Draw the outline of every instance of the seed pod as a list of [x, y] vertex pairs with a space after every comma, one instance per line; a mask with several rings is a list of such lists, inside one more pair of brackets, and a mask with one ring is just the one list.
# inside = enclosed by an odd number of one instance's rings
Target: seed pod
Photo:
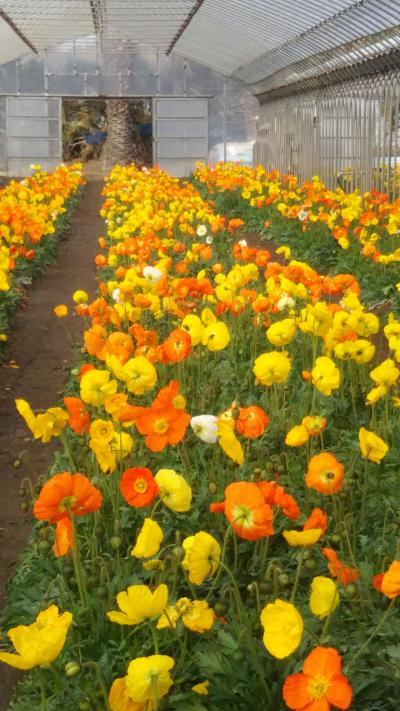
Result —
[[19, 469], [20, 468], [22, 464], [22, 460], [18, 457], [14, 460], [13, 465], [15, 469]]
[[29, 503], [27, 501], [23, 501], [20, 506], [22, 512], [26, 513], [29, 511], [30, 507]]
[[211, 494], [215, 494], [217, 490], [217, 485], [214, 481], [210, 481], [208, 487], [208, 489]]

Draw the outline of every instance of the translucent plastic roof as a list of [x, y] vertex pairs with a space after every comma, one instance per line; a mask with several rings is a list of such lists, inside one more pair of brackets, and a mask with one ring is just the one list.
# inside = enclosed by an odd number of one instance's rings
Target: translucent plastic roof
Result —
[[[330, 67], [354, 62], [399, 48], [399, 34], [393, 31], [400, 23], [400, 0], [0, 0], [0, 64], [28, 52], [40, 53], [78, 39], [80, 46], [97, 44], [100, 50], [124, 51], [138, 48], [178, 54], [242, 81], [257, 94], [299, 78], [325, 71]], [[388, 32], [391, 41], [385, 41], [382, 32]], [[362, 54], [357, 53], [361, 41]], [[354, 42], [355, 54], [349, 44]], [[371, 35], [371, 42], [364, 40]]]

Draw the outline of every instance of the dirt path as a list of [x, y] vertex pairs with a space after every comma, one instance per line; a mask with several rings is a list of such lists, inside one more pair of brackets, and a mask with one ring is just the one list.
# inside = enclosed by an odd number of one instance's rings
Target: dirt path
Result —
[[[21, 511], [21, 498], [17, 495], [22, 478], [29, 475], [29, 469], [25, 464], [16, 470], [14, 463], [19, 454], [24, 451], [23, 462], [30, 462], [33, 469], [43, 474], [51, 463], [57, 441], [45, 445], [38, 442], [32, 442], [27, 429], [15, 408], [14, 398], [25, 398], [33, 408], [46, 408], [56, 404], [68, 373], [74, 363], [75, 355], [67, 339], [62, 323], [53, 315], [53, 306], [65, 302], [70, 308], [70, 315], [63, 320], [75, 341], [81, 342], [83, 321], [73, 315], [72, 293], [79, 288], [87, 289], [92, 297], [95, 290], [95, 276], [94, 257], [98, 251], [97, 238], [102, 234], [103, 222], [99, 215], [102, 183], [90, 176], [85, 191], [72, 220], [69, 232], [59, 245], [56, 263], [47, 269], [34, 284], [28, 296], [25, 307], [17, 312], [12, 328], [9, 351], [9, 359], [17, 364], [18, 368], [6, 366], [0, 367], [0, 608], [3, 603], [6, 583], [12, 575], [18, 553], [23, 549], [31, 528], [31, 518]], [[0, 663], [0, 711], [6, 711], [17, 675], [7, 666]]]

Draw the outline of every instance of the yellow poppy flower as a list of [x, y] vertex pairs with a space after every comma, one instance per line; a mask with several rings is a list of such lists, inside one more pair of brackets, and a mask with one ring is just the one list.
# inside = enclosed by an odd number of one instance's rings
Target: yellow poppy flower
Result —
[[331, 395], [333, 390], [338, 389], [340, 385], [340, 372], [332, 359], [326, 356], [322, 356], [316, 359], [315, 366], [311, 372], [313, 385], [323, 394], [327, 396]]
[[268, 353], [264, 353], [257, 357], [254, 364], [253, 371], [260, 384], [269, 386], [273, 383], [282, 383], [286, 381], [291, 368], [291, 360], [286, 351], [280, 352], [273, 351]]
[[266, 334], [268, 340], [275, 346], [284, 346], [290, 342], [296, 334], [297, 328], [295, 321], [291, 318], [287, 318], [273, 324], [267, 329]]
[[192, 489], [183, 477], [172, 469], [160, 469], [155, 476], [155, 480], [159, 488], [159, 496], [164, 504], [173, 511], [178, 512], [184, 512], [189, 511], [192, 498]]
[[94, 369], [85, 373], [82, 378], [80, 385], [80, 392], [81, 398], [85, 403], [100, 407], [104, 402], [107, 397], [116, 393], [117, 389], [117, 382], [114, 380], [110, 380], [110, 372], [106, 370], [100, 370]]
[[267, 604], [261, 612], [261, 623], [264, 629], [263, 641], [266, 648], [271, 655], [279, 659], [283, 659], [293, 653], [297, 648], [300, 645], [303, 631], [303, 621], [301, 615], [293, 604], [279, 599], [274, 602]]
[[212, 352], [216, 352], [225, 348], [230, 343], [230, 336], [229, 331], [225, 323], [221, 321], [217, 321], [205, 327], [202, 336], [202, 344], [206, 346]]
[[152, 618], [160, 615], [167, 606], [168, 596], [168, 589], [165, 584], [161, 584], [152, 592], [148, 586], [144, 585], [133, 585], [128, 587], [126, 591], [118, 592], [117, 599], [117, 604], [121, 612], [111, 611], [107, 613], [108, 618], [113, 622], [123, 625], [135, 625]]
[[28, 626], [20, 625], [9, 630], [8, 635], [15, 648], [17, 654], [0, 652], [0, 660], [13, 667], [22, 670], [28, 670], [38, 666], [47, 665], [53, 662], [59, 655], [64, 645], [68, 631], [72, 622], [72, 615], [69, 611], [60, 614], [58, 609], [54, 604], [39, 613], [34, 623]]
[[175, 663], [173, 659], [169, 656], [156, 654], [148, 657], [140, 657], [130, 662], [127, 672], [126, 683], [129, 695], [134, 701], [143, 703], [154, 700], [155, 694], [158, 701], [167, 694], [173, 682], [169, 672], [173, 667]]
[[318, 541], [321, 537], [322, 533], [322, 529], [319, 528], [311, 529], [312, 528], [300, 531], [295, 530], [283, 531], [282, 535], [290, 546], [307, 546], [312, 545]]
[[165, 612], [159, 619], [157, 625], [157, 629], [171, 628], [175, 628], [178, 620], [181, 619], [184, 625], [193, 632], [202, 633], [209, 630], [213, 626], [215, 619], [215, 612], [208, 606], [208, 602], [204, 600], [198, 600], [192, 601], [187, 598], [180, 598], [174, 605], [166, 608]]
[[287, 434], [285, 440], [286, 445], [292, 447], [296, 447], [300, 446], [304, 444], [308, 441], [309, 437], [309, 433], [304, 425], [297, 425], [292, 428]]
[[335, 582], [329, 578], [321, 576], [315, 576], [311, 584], [310, 606], [312, 613], [322, 619], [331, 614], [336, 608], [339, 603], [339, 596]]
[[364, 457], [375, 463], [379, 463], [385, 456], [388, 452], [389, 448], [385, 441], [373, 432], [361, 427], [359, 431], [359, 443], [362, 454]]
[[210, 681], [206, 680], [204, 681], [199, 683], [191, 687], [194, 692], [200, 695], [208, 696], [208, 692], [209, 682]]
[[148, 558], [158, 553], [160, 549], [160, 546], [163, 540], [163, 532], [158, 523], [150, 518], [146, 517], [140, 531], [135, 545], [131, 552], [131, 555], [137, 558]]
[[106, 364], [117, 378], [126, 384], [128, 391], [136, 395], [140, 395], [153, 388], [157, 380], [157, 372], [153, 364], [144, 356], [139, 356], [130, 359], [123, 365], [115, 355], [108, 354], [106, 358]]
[[204, 531], [200, 531], [194, 535], [188, 537], [183, 541], [182, 545], [185, 551], [185, 556], [182, 562], [183, 569], [188, 570], [190, 582], [199, 585], [208, 577], [214, 575], [219, 567], [221, 556], [221, 548], [217, 540], [208, 533]]

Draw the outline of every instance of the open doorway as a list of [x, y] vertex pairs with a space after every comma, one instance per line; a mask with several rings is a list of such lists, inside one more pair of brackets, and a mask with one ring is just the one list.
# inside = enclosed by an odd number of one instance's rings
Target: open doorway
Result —
[[106, 99], [64, 99], [62, 105], [62, 128], [63, 160], [67, 162], [82, 161], [89, 172], [103, 173], [109, 170], [113, 164], [134, 162], [142, 166], [152, 165], [152, 103], [150, 99]]

